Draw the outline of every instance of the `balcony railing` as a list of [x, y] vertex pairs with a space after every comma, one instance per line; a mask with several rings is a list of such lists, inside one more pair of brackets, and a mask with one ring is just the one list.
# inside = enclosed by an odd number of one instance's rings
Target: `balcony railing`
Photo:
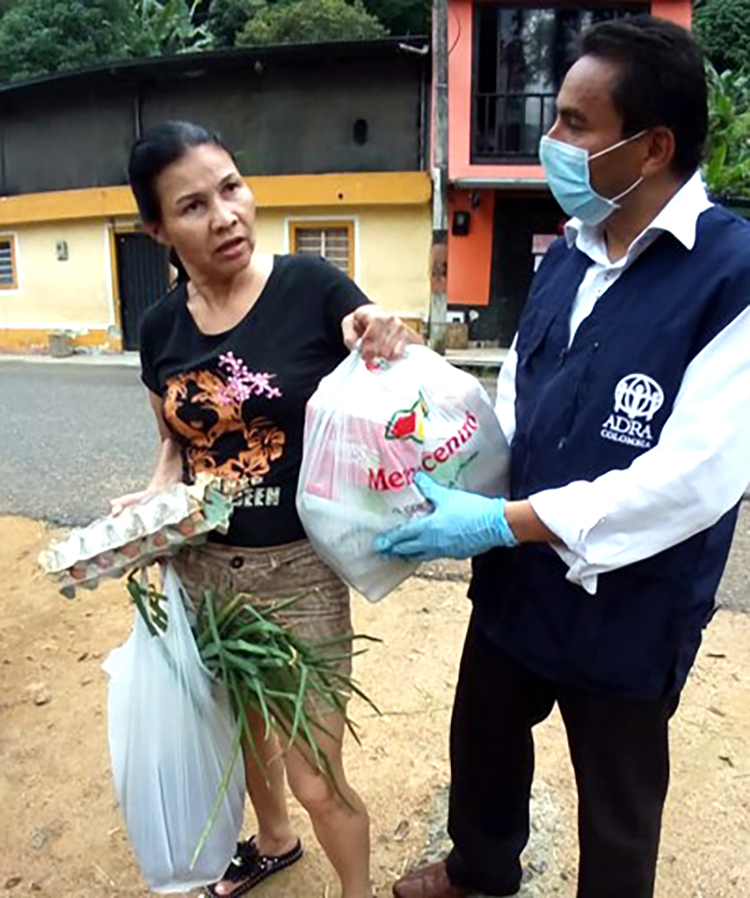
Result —
[[472, 161], [476, 163], [507, 162], [536, 162], [538, 155], [538, 148], [541, 137], [555, 122], [555, 95], [548, 92], [505, 92], [501, 93], [475, 93], [473, 100]]

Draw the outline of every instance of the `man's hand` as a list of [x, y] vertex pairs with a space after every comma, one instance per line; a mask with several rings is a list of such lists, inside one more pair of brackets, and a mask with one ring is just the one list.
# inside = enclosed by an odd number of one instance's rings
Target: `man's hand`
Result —
[[427, 516], [419, 517], [376, 538], [374, 548], [384, 556], [396, 556], [423, 561], [444, 557], [461, 559], [475, 556], [497, 546], [512, 547], [518, 542], [505, 517], [505, 500], [501, 498], [489, 498], [465, 491], [441, 487], [422, 471], [415, 476], [414, 482], [422, 494], [433, 505], [433, 511]]
[[423, 343], [422, 338], [396, 316], [381, 309], [374, 305], [364, 305], [342, 319], [342, 332], [345, 345], [351, 350], [361, 338], [360, 354], [367, 362], [377, 358], [391, 360], [401, 357], [407, 345], [411, 343]]

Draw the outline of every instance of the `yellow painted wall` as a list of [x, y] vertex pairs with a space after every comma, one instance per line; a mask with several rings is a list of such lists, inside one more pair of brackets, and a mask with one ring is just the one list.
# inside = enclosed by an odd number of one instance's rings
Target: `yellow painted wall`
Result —
[[[75, 344], [117, 350], [121, 346], [115, 328], [120, 316], [115, 307], [110, 240], [111, 227], [127, 228], [136, 222], [130, 217], [19, 225], [0, 231], [15, 234], [19, 283], [18, 290], [0, 292], [0, 350], [25, 351], [46, 347], [48, 332], [62, 328], [76, 332]], [[429, 304], [428, 262], [431, 231], [430, 205], [426, 203], [418, 205], [342, 207], [262, 208], [258, 214], [259, 251], [288, 253], [290, 220], [352, 220], [355, 228], [355, 280], [372, 301], [415, 322], [426, 320]], [[56, 242], [67, 241], [69, 258], [64, 262], [56, 260]]]
[[[245, 179], [255, 194], [259, 205], [268, 208], [286, 208], [290, 206], [302, 206], [350, 208], [368, 205], [420, 205], [429, 203], [431, 196], [431, 182], [427, 172], [380, 172], [376, 173], [336, 173], [332, 174], [255, 176]], [[136, 205], [130, 189], [124, 185], [0, 197], [0, 226], [5, 227], [20, 223], [44, 223], [52, 221], [111, 218], [136, 214]]]
[[[339, 207], [262, 208], [257, 212], [258, 248], [259, 252], [283, 254], [289, 252], [289, 223], [295, 221], [329, 221], [338, 222], [353, 221], [355, 226], [355, 281], [371, 300], [386, 309], [408, 318], [426, 321], [429, 308], [430, 285], [429, 280], [429, 255], [431, 236], [431, 212], [429, 204], [404, 206], [371, 206], [344, 210]], [[134, 218], [117, 219], [117, 226], [123, 228], [131, 227], [137, 222]]]
[[[107, 328], [115, 324], [113, 304], [108, 225], [105, 221], [82, 221], [24, 225], [2, 229], [1, 234], [11, 234], [15, 236], [18, 288], [11, 290], [0, 290], [0, 348], [10, 349], [27, 348], [47, 344], [47, 332], [58, 329], [69, 329], [78, 333], [81, 343], [107, 344]], [[68, 247], [68, 261], [57, 261], [55, 244], [64, 240]]]
[[264, 252], [284, 253], [289, 251], [288, 235], [290, 220], [315, 219], [337, 221], [353, 220], [355, 224], [355, 264], [354, 279], [369, 298], [386, 309], [410, 318], [426, 319], [429, 306], [429, 256], [431, 233], [431, 216], [429, 204], [409, 206], [373, 206], [344, 210], [337, 208], [260, 209], [258, 215], [259, 249]]

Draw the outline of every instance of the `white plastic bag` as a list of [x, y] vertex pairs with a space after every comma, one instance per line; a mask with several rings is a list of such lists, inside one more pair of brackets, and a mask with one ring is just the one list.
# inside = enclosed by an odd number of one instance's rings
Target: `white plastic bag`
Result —
[[117, 795], [136, 856], [151, 890], [158, 892], [185, 892], [220, 879], [234, 854], [243, 816], [245, 785], [243, 760], [239, 754], [232, 771], [227, 792], [217, 814], [215, 823], [193, 867], [191, 861], [213, 810], [223, 776], [231, 759], [235, 727], [226, 696], [202, 664], [188, 620], [179, 579], [170, 564], [164, 578], [166, 632], [153, 636], [137, 611], [133, 631], [125, 644], [111, 653], [102, 666], [111, 677], [108, 698], [110, 752]]
[[303, 457], [296, 504], [304, 527], [318, 554], [347, 582], [372, 602], [383, 598], [417, 569], [419, 563], [384, 558], [373, 550], [373, 539], [378, 535], [418, 514], [428, 513], [429, 506], [413, 483], [414, 473], [423, 469], [440, 484], [492, 496], [504, 495], [507, 489], [508, 446], [485, 390], [478, 381], [424, 346], [410, 346], [401, 360], [367, 366], [356, 350], [322, 381], [307, 405]]

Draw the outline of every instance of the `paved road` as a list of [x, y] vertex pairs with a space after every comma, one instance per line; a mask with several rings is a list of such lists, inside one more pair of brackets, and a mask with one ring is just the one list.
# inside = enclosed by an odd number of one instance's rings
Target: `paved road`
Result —
[[85, 524], [108, 510], [109, 498], [141, 487], [149, 478], [157, 447], [153, 418], [137, 368], [88, 364], [0, 362], [0, 514], [19, 514], [67, 525]]
[[[157, 449], [153, 417], [133, 358], [120, 365], [90, 359], [78, 362], [7, 361], [0, 358], [0, 514], [20, 514], [62, 525], [81, 525], [106, 512], [110, 498], [142, 487], [150, 476]], [[494, 397], [494, 381], [490, 379], [484, 384]]]
[[[0, 360], [0, 514], [18, 514], [65, 525], [81, 525], [108, 511], [109, 498], [142, 487], [150, 475], [157, 448], [155, 429], [144, 389], [140, 384], [137, 367], [80, 363], [32, 363]], [[722, 584], [721, 602], [728, 607], [750, 611], [750, 502], [744, 504], [727, 573]], [[429, 566], [424, 575], [464, 579], [468, 572], [466, 566], [448, 562]]]

